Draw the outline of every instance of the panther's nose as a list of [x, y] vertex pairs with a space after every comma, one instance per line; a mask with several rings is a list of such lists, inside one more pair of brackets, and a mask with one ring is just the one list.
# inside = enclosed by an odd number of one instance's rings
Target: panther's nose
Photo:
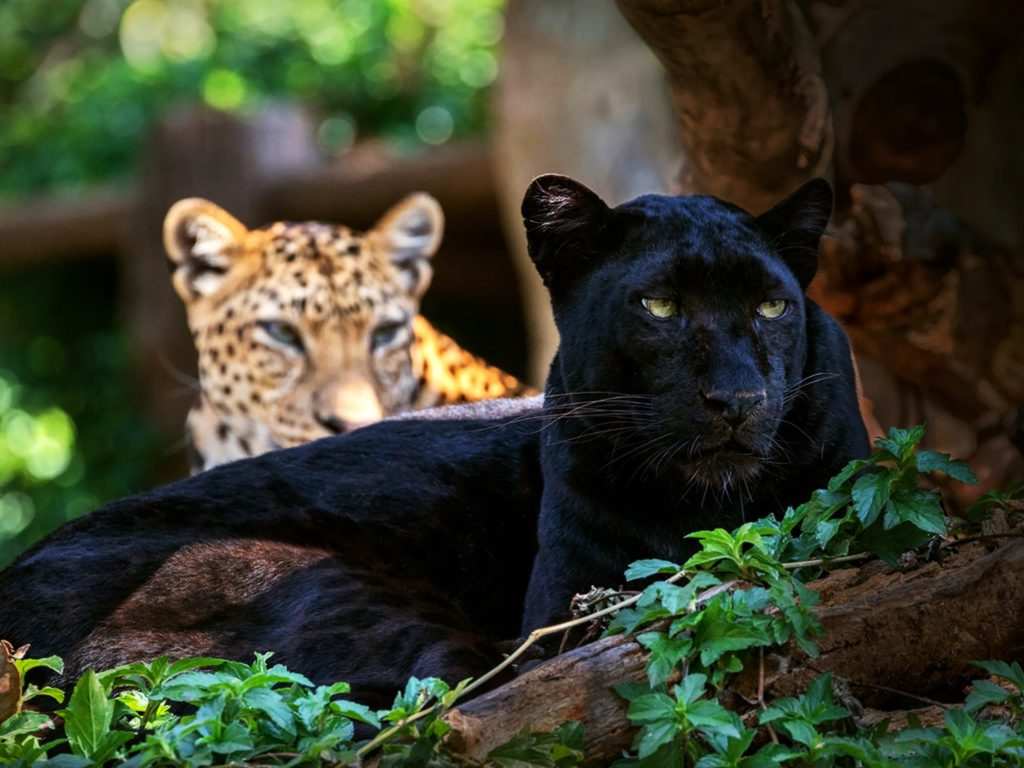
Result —
[[716, 414], [733, 427], [737, 427], [747, 420], [753, 410], [763, 404], [766, 398], [765, 390], [752, 391], [748, 390], [726, 390], [722, 389], [704, 393], [705, 404], [709, 411]]

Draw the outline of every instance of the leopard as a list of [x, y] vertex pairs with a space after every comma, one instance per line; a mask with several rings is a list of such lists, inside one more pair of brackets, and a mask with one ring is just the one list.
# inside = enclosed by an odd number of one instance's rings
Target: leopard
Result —
[[198, 359], [198, 396], [186, 419], [186, 441], [192, 473], [236, 460], [354, 430], [394, 414], [446, 405], [535, 394], [534, 388], [469, 352], [419, 314], [420, 302], [432, 279], [431, 260], [441, 243], [445, 219], [439, 202], [422, 191], [397, 202], [367, 231], [316, 221], [279, 221], [251, 230], [223, 208], [205, 198], [186, 198], [172, 205], [164, 219], [163, 236], [173, 287], [183, 303]]

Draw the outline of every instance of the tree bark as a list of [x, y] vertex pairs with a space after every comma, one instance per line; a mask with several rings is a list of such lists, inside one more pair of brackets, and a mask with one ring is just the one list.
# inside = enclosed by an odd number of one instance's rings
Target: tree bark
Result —
[[558, 342], [548, 295], [527, 254], [520, 207], [524, 191], [534, 176], [552, 171], [578, 177], [613, 205], [642, 194], [669, 191], [681, 162], [667, 84], [661, 66], [618, 11], [613, 0], [512, 0], [507, 4], [502, 71], [496, 98], [495, 157], [504, 228], [515, 256], [530, 338], [530, 380], [535, 385], [542, 384]]
[[821, 74], [821, 64], [817, 46], [800, 9], [790, 0], [728, 0], [618, 0], [618, 7], [663, 63], [670, 79], [682, 143], [688, 161], [678, 181], [682, 192], [717, 195], [759, 214], [808, 178], [826, 173], [831, 161], [832, 127], [827, 88]]
[[[878, 711], [900, 715], [920, 702], [914, 696], [950, 702], [962, 701], [966, 684], [984, 674], [971, 667], [972, 660], [996, 658], [1007, 660], [1024, 659], [1024, 541], [1017, 539], [990, 552], [980, 543], [963, 545], [960, 552], [906, 571], [894, 572], [880, 563], [837, 571], [810, 585], [823, 596], [817, 612], [826, 632], [818, 642], [822, 654], [814, 660], [793, 649], [767, 658], [766, 697], [797, 695], [817, 675], [825, 671], [844, 681], [857, 701], [869, 708], [866, 715], [878, 718]], [[645, 651], [633, 639], [620, 636], [600, 640], [557, 657], [448, 713], [453, 750], [477, 760], [522, 730], [549, 731], [568, 720], [579, 720], [585, 727], [587, 760], [600, 765], [628, 747], [633, 733], [627, 724], [625, 703], [611, 689], [615, 684], [644, 681]], [[758, 662], [749, 659], [745, 670], [729, 689], [739, 704], [756, 700]]]

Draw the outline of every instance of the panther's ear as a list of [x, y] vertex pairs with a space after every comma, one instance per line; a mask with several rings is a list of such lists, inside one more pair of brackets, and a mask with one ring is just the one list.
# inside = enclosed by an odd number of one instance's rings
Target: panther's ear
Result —
[[767, 236], [772, 247], [790, 268], [805, 290], [817, 272], [819, 243], [831, 215], [833, 200], [832, 188], [824, 178], [816, 178], [803, 185], [784, 200], [757, 218], [757, 224]]
[[186, 198], [174, 204], [165, 217], [163, 231], [164, 246], [170, 263], [173, 285], [184, 302], [188, 303], [198, 298], [213, 295], [222, 287], [243, 251], [242, 247], [248, 231], [237, 219], [215, 204], [202, 198]]
[[611, 219], [611, 210], [597, 194], [579, 182], [563, 175], [546, 174], [535, 178], [526, 191], [521, 209], [527, 236], [528, 252], [544, 282], [554, 295], [592, 265], [602, 233]]
[[389, 256], [391, 260], [399, 269], [399, 276], [408, 292], [417, 297], [422, 296], [430, 285], [432, 274], [430, 260], [439, 248], [444, 231], [444, 217], [440, 204], [427, 193], [415, 193], [402, 200], [386, 212], [371, 231], [370, 236]]

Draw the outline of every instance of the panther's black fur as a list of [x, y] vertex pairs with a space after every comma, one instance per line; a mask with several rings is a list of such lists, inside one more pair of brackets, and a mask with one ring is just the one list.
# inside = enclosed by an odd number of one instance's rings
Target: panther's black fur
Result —
[[[479, 674], [499, 659], [494, 642], [564, 613], [571, 593], [595, 583], [617, 584], [629, 560], [654, 555], [682, 558], [687, 530], [734, 524], [801, 501], [845, 461], [866, 451], [846, 341], [834, 323], [802, 295], [814, 270], [817, 239], [827, 217], [827, 187], [812, 186], [760, 220], [710, 198], [644, 197], [612, 211], [580, 184], [547, 176], [532, 184], [524, 205], [532, 254], [550, 288], [563, 343], [551, 371], [543, 420], [523, 414], [490, 419], [396, 421], [218, 468], [143, 495], [115, 502], [49, 536], [0, 575], [0, 637], [66, 658], [70, 678], [89, 665], [106, 666], [162, 654], [249, 658], [255, 650], [275, 650], [279, 660], [319, 681], [350, 680], [360, 698], [382, 705], [410, 674], [458, 678]], [[794, 303], [770, 330], [751, 324], [750, 310], [776, 291]], [[639, 298], [652, 294], [677, 298], [684, 313], [666, 322], [646, 317]], [[736, 402], [761, 387], [766, 389], [764, 403]]]
[[[562, 177], [544, 176], [533, 182], [522, 205], [531, 255], [550, 290], [561, 343], [549, 374], [545, 397], [552, 419], [542, 444], [544, 486], [538, 549], [528, 594], [523, 631], [563, 619], [572, 596], [594, 585], [617, 585], [628, 562], [645, 557], [683, 558], [691, 547], [684, 535], [696, 529], [735, 526], [800, 503], [852, 458], [866, 455], [869, 442], [858, 409], [850, 347], [839, 326], [803, 294], [816, 270], [818, 243], [831, 211], [831, 190], [824, 180], [813, 180], [759, 219], [711, 197], [645, 196], [612, 210], [581, 184]], [[771, 319], [757, 314], [764, 302], [788, 302], [781, 316]], [[645, 306], [652, 299], [670, 303], [671, 317], [656, 317]]]
[[115, 502], [61, 528], [0, 573], [0, 638], [32, 645], [32, 656], [62, 655], [71, 680], [89, 666], [104, 667], [164, 654], [217, 656], [251, 660], [254, 651], [275, 650], [275, 659], [323, 683], [347, 679], [363, 702], [386, 706], [409, 676], [444, 675], [454, 680], [477, 674], [501, 660], [493, 639], [516, 637], [534, 545], [534, 528], [540, 493], [536, 420], [509, 417], [497, 421], [385, 421], [353, 433], [225, 465], [142, 495]]

